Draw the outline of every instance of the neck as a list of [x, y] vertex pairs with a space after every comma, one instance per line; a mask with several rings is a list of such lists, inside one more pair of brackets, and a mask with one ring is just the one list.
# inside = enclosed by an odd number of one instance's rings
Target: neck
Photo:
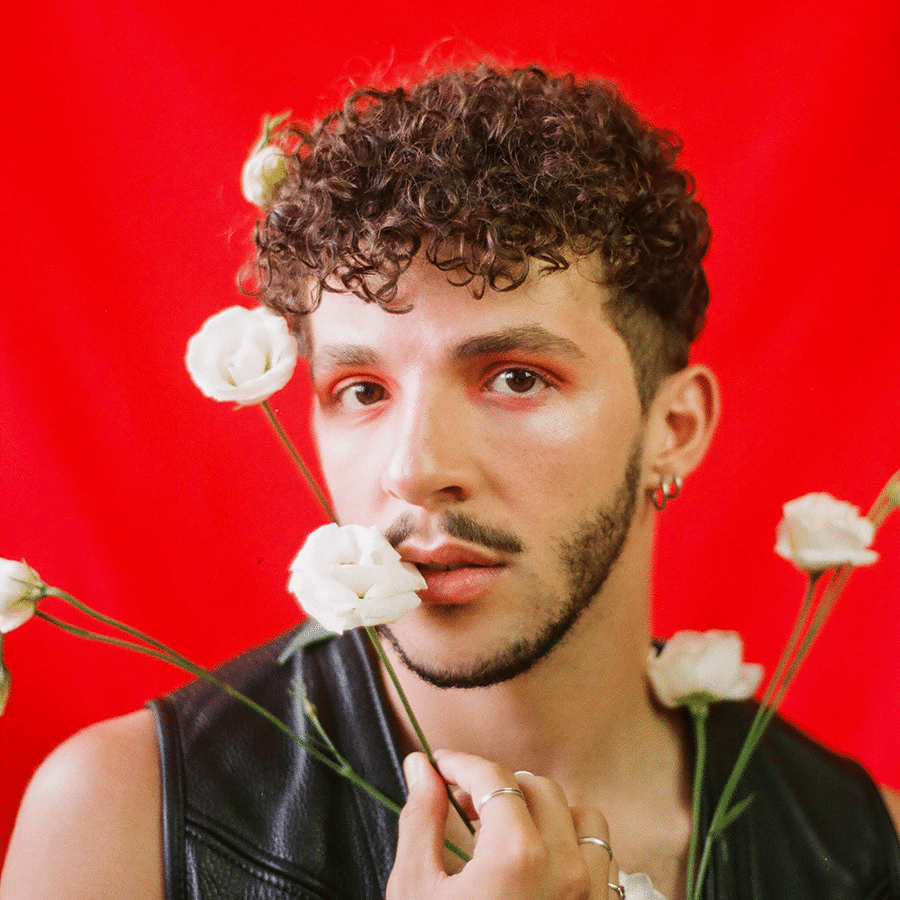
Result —
[[[448, 747], [491, 759], [515, 771], [523, 769], [554, 779], [563, 788], [571, 805], [589, 805], [604, 811], [615, 839], [617, 859], [625, 871], [649, 871], [658, 887], [678, 882], [689, 823], [689, 757], [683, 719], [653, 703], [644, 673], [650, 644], [648, 615], [649, 565], [637, 570], [627, 565], [616, 568], [603, 590], [559, 645], [527, 672], [505, 682], [485, 688], [451, 689], [433, 687], [405, 668], [389, 648], [399, 678], [432, 748]], [[393, 689], [387, 688], [407, 752], [417, 747], [414, 736]], [[664, 856], [668, 863], [653, 861]]]

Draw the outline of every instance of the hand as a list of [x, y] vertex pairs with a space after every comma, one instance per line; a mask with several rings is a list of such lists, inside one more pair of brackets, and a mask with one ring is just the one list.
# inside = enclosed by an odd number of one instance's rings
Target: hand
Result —
[[[444, 865], [444, 837], [448, 803], [445, 787], [422, 753], [410, 754], [404, 764], [410, 794], [400, 817], [397, 857], [387, 887], [386, 900], [509, 900], [609, 900], [617, 895], [607, 886], [619, 873], [604, 846], [577, 841], [588, 836], [608, 841], [608, 826], [602, 814], [593, 808], [571, 808], [560, 787], [550, 780], [525, 773], [514, 774], [505, 768], [476, 756], [440, 750], [435, 756], [442, 776], [457, 789], [465, 811], [481, 820], [473, 857], [460, 873], [449, 875]], [[525, 799], [513, 793], [497, 795], [476, 809], [487, 794], [504, 787], [519, 787]]]

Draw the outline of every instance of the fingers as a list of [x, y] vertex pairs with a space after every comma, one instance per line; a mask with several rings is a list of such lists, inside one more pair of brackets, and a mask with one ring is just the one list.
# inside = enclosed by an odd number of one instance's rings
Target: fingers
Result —
[[428, 895], [429, 888], [445, 876], [443, 864], [444, 826], [449, 804], [444, 784], [422, 753], [412, 753], [404, 760], [404, 768], [408, 789], [408, 798], [400, 815], [396, 860], [387, 888], [386, 899]]
[[[565, 794], [554, 781], [525, 772], [515, 773], [481, 758], [442, 751], [436, 758], [442, 775], [470, 796], [481, 823], [474, 859], [467, 867], [467, 874], [490, 869], [493, 886], [508, 885], [498, 896], [537, 897], [588, 897], [606, 900], [604, 877], [609, 861], [588, 861], [577, 841], [579, 834]], [[602, 815], [585, 812], [579, 817], [605, 835], [607, 827]], [[594, 881], [603, 887], [603, 893], [591, 893]]]
[[588, 869], [590, 884], [590, 898], [600, 898], [615, 897], [608, 885], [618, 880], [618, 868], [613, 859], [613, 852], [610, 845], [608, 825], [603, 815], [596, 809], [584, 807], [572, 807], [571, 814], [575, 830], [578, 837], [578, 844]]
[[481, 758], [453, 751], [438, 751], [435, 756], [441, 775], [462, 794], [462, 807], [471, 809], [482, 824], [478, 839], [479, 849], [485, 854], [492, 851], [503, 852], [503, 844], [510, 834], [521, 835], [524, 840], [534, 840], [537, 836], [537, 831], [524, 795], [513, 773], [504, 767]]
[[400, 818], [397, 856], [387, 888], [387, 900], [471, 900], [505, 900], [511, 896], [521, 900], [616, 900], [617, 894], [609, 884], [618, 880], [618, 869], [608, 848], [609, 828], [603, 815], [595, 809], [570, 807], [562, 789], [551, 780], [522, 772], [516, 773], [479, 757], [442, 750], [435, 755], [440, 773], [467, 807], [481, 819], [473, 857], [458, 874], [450, 875], [444, 865], [443, 845], [448, 808], [446, 787], [422, 754], [410, 754], [404, 765], [409, 785], [409, 797]]

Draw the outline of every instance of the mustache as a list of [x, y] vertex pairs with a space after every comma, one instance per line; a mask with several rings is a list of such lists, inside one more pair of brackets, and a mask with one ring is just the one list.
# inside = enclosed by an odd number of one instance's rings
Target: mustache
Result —
[[[466, 514], [454, 511], [449, 511], [442, 514], [440, 520], [440, 529], [449, 536], [493, 550], [505, 553], [520, 553], [525, 548], [521, 541], [514, 533], [478, 522]], [[394, 548], [415, 532], [414, 517], [410, 514], [403, 514], [386, 529], [385, 537]]]

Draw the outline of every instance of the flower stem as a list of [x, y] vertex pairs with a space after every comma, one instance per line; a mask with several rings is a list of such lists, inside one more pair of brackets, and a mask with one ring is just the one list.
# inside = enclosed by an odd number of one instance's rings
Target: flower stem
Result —
[[304, 478], [324, 511], [331, 521], [337, 522], [336, 517], [331, 507], [299, 453], [282, 427], [268, 401], [267, 399], [260, 404], [281, 442], [300, 470]]
[[769, 681], [760, 703], [759, 709], [769, 706], [775, 693], [790, 662], [795, 653], [811, 610], [814, 593], [819, 578], [822, 573], [810, 573], [808, 585], [791, 633], [786, 643], [772, 676]]
[[[334, 512], [299, 453], [282, 427], [270, 405], [266, 399], [261, 405], [268, 419], [282, 443], [294, 461], [325, 512], [332, 522], [338, 522]], [[440, 774], [433, 754], [389, 659], [374, 628], [366, 627], [367, 632], [397, 691], [412, 726], [429, 761], [436, 771]], [[447, 785], [448, 798], [471, 834], [475, 833], [474, 827]]]
[[309, 699], [302, 676], [298, 676], [294, 683], [294, 690], [300, 694], [299, 706], [303, 716], [309, 721], [326, 747], [332, 754], [335, 760], [341, 764], [349, 767], [349, 764], [339, 751], [321, 723], [316, 708]]
[[702, 793], [707, 751], [707, 734], [706, 725], [708, 714], [708, 703], [698, 703], [689, 705], [689, 710], [694, 724], [696, 749], [693, 784], [692, 809], [692, 820], [687, 869], [687, 898], [693, 897], [697, 853], [699, 841], [700, 821]]
[[[385, 668], [395, 688], [425, 755], [436, 772], [440, 773], [429, 744], [421, 728], [403, 689], [395, 670], [385, 651], [379, 635], [374, 627], [366, 625], [366, 631], [374, 648]], [[449, 785], [445, 783], [449, 800], [470, 832], [474, 834], [474, 827], [466, 814], [453, 795]]]
[[[205, 681], [246, 706], [261, 716], [285, 735], [302, 747], [315, 759], [366, 792], [393, 813], [399, 815], [402, 807], [362, 778], [346, 762], [337, 763], [307, 741], [273, 714], [244, 694], [219, 679], [215, 675], [172, 650], [160, 642], [142, 635], [139, 631], [97, 611], [67, 594], [54, 588], [49, 588], [46, 595], [58, 597], [71, 603], [84, 613], [100, 621], [135, 637], [146, 639], [150, 646], [85, 629], [60, 619], [39, 609], [34, 612], [36, 616], [65, 632], [81, 638], [115, 646], [155, 658]], [[469, 861], [469, 855], [450, 841], [445, 841], [446, 847], [464, 861]]]
[[900, 505], [900, 471], [898, 471], [887, 482], [868, 512], [867, 517], [877, 529], [892, 510]]

